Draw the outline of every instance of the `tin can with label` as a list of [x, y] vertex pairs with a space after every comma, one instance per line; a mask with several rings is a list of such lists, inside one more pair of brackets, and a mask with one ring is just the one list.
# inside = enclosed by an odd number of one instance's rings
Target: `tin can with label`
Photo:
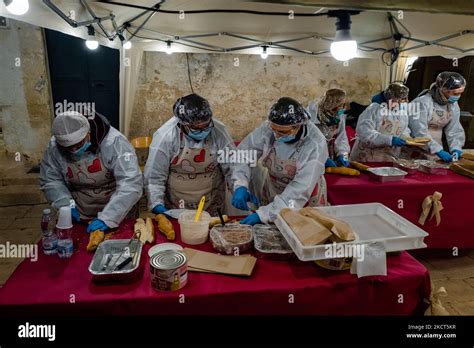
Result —
[[155, 290], [168, 291], [172, 291], [182, 289], [186, 284], [188, 279], [187, 268], [187, 260], [186, 255], [182, 252], [174, 250], [166, 250], [157, 253], [150, 258], [151, 285]]

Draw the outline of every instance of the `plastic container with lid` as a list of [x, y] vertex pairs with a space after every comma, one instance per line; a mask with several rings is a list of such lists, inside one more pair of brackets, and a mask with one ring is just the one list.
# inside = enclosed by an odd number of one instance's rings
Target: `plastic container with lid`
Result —
[[179, 216], [178, 221], [180, 225], [181, 239], [184, 243], [192, 245], [204, 244], [207, 240], [209, 235], [209, 223], [211, 219], [210, 214], [203, 210], [198, 221], [194, 222], [196, 210], [190, 210], [184, 212]]
[[225, 224], [225, 226], [217, 225], [212, 228], [210, 234], [210, 239], [215, 250], [230, 255], [239, 255], [252, 249], [253, 239], [252, 226], [243, 224]]
[[255, 249], [257, 252], [257, 256], [275, 260], [287, 260], [294, 257], [294, 253], [290, 246], [282, 234], [275, 225], [268, 225], [258, 224], [253, 226], [254, 244]]

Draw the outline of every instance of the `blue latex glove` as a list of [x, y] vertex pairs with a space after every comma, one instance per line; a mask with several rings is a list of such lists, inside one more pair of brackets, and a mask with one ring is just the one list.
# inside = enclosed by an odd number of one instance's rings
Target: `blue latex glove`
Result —
[[452, 156], [453, 160], [460, 160], [463, 153], [463, 151], [462, 150], [454, 149], [452, 152]]
[[447, 163], [452, 162], [452, 158], [450, 154], [446, 151], [442, 150], [436, 153], [436, 155], [442, 160]]
[[344, 155], [339, 155], [337, 158], [337, 162], [341, 164], [342, 166], [347, 167], [348, 167], [350, 163], [346, 160]]
[[167, 211], [169, 209], [167, 209], [163, 206], [165, 205], [159, 204], [157, 205], [153, 208], [152, 213], [157, 214], [161, 214]]
[[329, 157], [325, 163], [325, 167], [327, 168], [328, 167], [337, 167], [337, 164], [331, 159]]
[[251, 193], [248, 189], [242, 186], [236, 189], [232, 197], [232, 205], [237, 208], [241, 210], [246, 210], [246, 211], [250, 209], [247, 204], [248, 200], [249, 201], [253, 202], [257, 207], [259, 204], [259, 202], [256, 196]]
[[241, 219], [240, 224], [246, 224], [251, 225], [260, 224], [261, 222], [259, 215], [257, 213], [253, 213], [249, 215], [242, 220]]
[[71, 212], [72, 220], [75, 222], [80, 222], [80, 215], [79, 211], [75, 208], [71, 208]]
[[104, 231], [110, 228], [101, 220], [97, 218], [94, 218], [87, 228], [87, 232], [90, 233], [98, 230]]
[[399, 137], [393, 136], [392, 139], [392, 146], [396, 146], [398, 147], [406, 145], [406, 141], [403, 139]]

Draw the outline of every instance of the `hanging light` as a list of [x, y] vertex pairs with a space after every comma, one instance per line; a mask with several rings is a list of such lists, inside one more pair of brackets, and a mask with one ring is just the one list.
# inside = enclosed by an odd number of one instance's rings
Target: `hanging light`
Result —
[[169, 41], [166, 41], [167, 45], [165, 51], [167, 54], [171, 55], [173, 53], [173, 49], [171, 45], [171, 41], [167, 40]]
[[11, 13], [15, 15], [22, 15], [26, 13], [29, 9], [29, 1], [27, 0], [3, 0], [7, 10]]
[[88, 28], [88, 32], [89, 38], [90, 39], [86, 40], [86, 45], [88, 49], [93, 50], [97, 49], [99, 45], [98, 41], [95, 38], [95, 31], [92, 25], [90, 25], [86, 28]]
[[[357, 42], [352, 39], [350, 28], [351, 28], [351, 12], [344, 10], [338, 10], [334, 11], [328, 11], [328, 17], [337, 17], [336, 26], [336, 33], [334, 41], [331, 43], [330, 50], [331, 54], [336, 60], [341, 61], [347, 61], [357, 56]], [[360, 13], [357, 12], [353, 14]]]
[[260, 55], [262, 59], [267, 59], [268, 55], [267, 50], [267, 46], [263, 45], [265, 46], [262, 46], [262, 51]]
[[130, 42], [131, 36], [127, 42], [122, 32], [121, 32], [117, 34], [122, 44], [123, 49], [128, 50], [129, 50], [132, 46], [131, 40]]

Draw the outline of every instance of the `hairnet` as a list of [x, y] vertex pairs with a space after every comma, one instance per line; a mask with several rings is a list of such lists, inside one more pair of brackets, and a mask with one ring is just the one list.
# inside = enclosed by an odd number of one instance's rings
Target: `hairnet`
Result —
[[56, 141], [60, 146], [67, 147], [77, 144], [83, 140], [86, 136], [90, 130], [90, 126], [87, 118], [81, 114], [75, 111], [70, 111], [59, 114], [54, 120], [52, 126], [52, 135], [55, 137]]
[[392, 83], [385, 89], [384, 94], [384, 96], [387, 101], [391, 99], [408, 99], [409, 89], [409, 88], [404, 85], [400, 83]]
[[190, 124], [200, 123], [211, 120], [212, 116], [212, 111], [209, 102], [204, 98], [194, 93], [178, 99], [175, 103], [173, 107], [173, 111], [174, 115], [179, 119], [181, 123]]
[[325, 112], [328, 111], [332, 112], [334, 109], [344, 103], [346, 96], [346, 92], [343, 90], [338, 88], [334, 88], [326, 91], [320, 101], [319, 106], [320, 109]]
[[445, 88], [448, 90], [454, 90], [463, 87], [465, 87], [466, 83], [464, 77], [460, 74], [456, 72], [449, 72], [445, 71], [447, 72], [442, 72], [437, 76], [436, 81], [436, 86], [441, 89]]
[[270, 121], [279, 125], [292, 125], [301, 123], [305, 121], [310, 118], [307, 112], [301, 104], [297, 101], [288, 97], [284, 97], [279, 99], [276, 103], [272, 105], [268, 117]]

